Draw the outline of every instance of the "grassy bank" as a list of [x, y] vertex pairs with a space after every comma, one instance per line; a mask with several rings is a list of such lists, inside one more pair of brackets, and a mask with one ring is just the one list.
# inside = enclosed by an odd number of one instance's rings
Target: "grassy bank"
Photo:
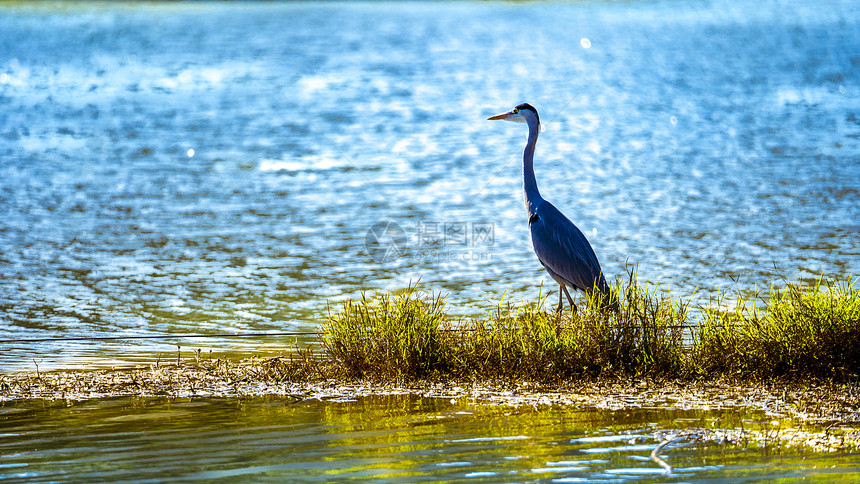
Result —
[[789, 284], [727, 304], [728, 294], [718, 294], [709, 304], [694, 311], [689, 300], [672, 296], [652, 285], [638, 283], [635, 272], [613, 286], [613, 305], [607, 309], [597, 300], [580, 302], [578, 311], [559, 314], [539, 303], [500, 303], [484, 317], [465, 320], [448, 315], [444, 298], [410, 287], [398, 293], [382, 293], [351, 300], [331, 309], [320, 327], [321, 346], [289, 350], [279, 357], [242, 360], [199, 358], [124, 370], [79, 371], [0, 375], [0, 401], [33, 398], [91, 398], [99, 396], [132, 395], [216, 396], [282, 393], [293, 387], [317, 390], [332, 386], [369, 383], [376, 387], [436, 385], [495, 388], [564, 389], [564, 394], [606, 383], [651, 388], [698, 385], [708, 389], [724, 383], [754, 390], [772, 384], [801, 386], [804, 394], [809, 388], [827, 386], [834, 402], [857, 402], [860, 380], [860, 295], [851, 280], [829, 281], [823, 278], [812, 284]]
[[413, 286], [396, 295], [381, 294], [346, 303], [331, 311], [321, 329], [328, 370], [344, 378], [404, 381], [427, 379], [459, 379], [548, 383], [578, 379], [643, 377], [665, 379], [713, 379], [726, 378], [759, 381], [773, 378], [849, 380], [860, 374], [860, 296], [850, 280], [829, 282], [823, 278], [814, 284], [772, 287], [766, 297], [738, 298], [732, 309], [725, 309], [726, 294], [720, 294], [692, 317], [690, 301], [661, 292], [658, 287], [639, 283], [633, 271], [626, 281], [617, 282], [611, 295], [618, 304], [608, 309], [595, 299], [580, 305], [579, 311], [559, 314], [534, 303], [502, 303], [486, 317], [464, 321], [447, 316], [443, 297], [421, 293]]

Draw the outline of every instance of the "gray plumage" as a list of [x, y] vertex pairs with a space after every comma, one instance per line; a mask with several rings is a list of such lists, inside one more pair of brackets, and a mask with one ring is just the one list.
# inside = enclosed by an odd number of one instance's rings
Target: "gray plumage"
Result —
[[533, 248], [539, 260], [549, 274], [559, 285], [559, 300], [557, 310], [561, 310], [563, 306], [562, 293], [566, 296], [575, 312], [576, 308], [568, 291], [568, 287], [588, 293], [597, 289], [606, 301], [609, 296], [609, 289], [597, 258], [590, 244], [582, 232], [563, 214], [554, 206], [540, 195], [536, 181], [533, 167], [534, 153], [540, 126], [539, 117], [535, 108], [524, 103], [507, 112], [488, 118], [490, 120], [505, 120], [526, 123], [529, 129], [528, 139], [523, 155], [523, 182], [526, 208], [528, 213], [529, 227]]

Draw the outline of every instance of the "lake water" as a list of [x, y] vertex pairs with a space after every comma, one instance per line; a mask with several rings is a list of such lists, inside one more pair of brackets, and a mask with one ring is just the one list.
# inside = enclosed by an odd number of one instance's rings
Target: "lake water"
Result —
[[[368, 291], [397, 289], [420, 279], [423, 288], [447, 293], [452, 313], [482, 315], [502, 297], [536, 299], [540, 283], [553, 287], [531, 251], [522, 203], [520, 158], [525, 126], [484, 120], [525, 100], [537, 106], [547, 127], [538, 146], [536, 169], [543, 193], [573, 219], [589, 237], [608, 275], [623, 276], [626, 262], [640, 263], [640, 275], [682, 295], [739, 289], [819, 275], [846, 276], [860, 273], [860, 9], [857, 3], [743, 2], [589, 2], [573, 4], [126, 4], [3, 6], [0, 18], [0, 271], [0, 338], [313, 330], [330, 303]], [[177, 341], [4, 343], [1, 367], [60, 366], [93, 365], [171, 350]], [[219, 350], [283, 346], [283, 339], [193, 340], [177, 343]]]
[[[827, 276], [860, 275], [860, 6], [855, 2], [593, 2], [568, 4], [446, 3], [187, 3], [4, 4], [0, 14], [0, 339], [313, 330], [330, 304], [366, 291], [398, 289], [419, 280], [424, 289], [447, 293], [451, 313], [482, 316], [502, 298], [536, 300], [542, 283], [556, 291], [532, 252], [522, 203], [520, 157], [526, 134], [525, 126], [484, 120], [525, 100], [537, 106], [546, 127], [538, 146], [536, 169], [541, 192], [585, 231], [610, 279], [625, 275], [625, 263], [639, 263], [640, 275], [679, 295], [713, 296], [717, 289], [749, 291], [755, 286]], [[90, 366], [144, 360], [182, 346], [225, 351], [260, 351], [285, 345], [283, 338], [160, 341], [0, 343], [0, 368]]]
[[857, 454], [814, 454], [807, 450], [783, 449], [774, 443], [724, 443], [714, 440], [681, 439], [661, 449], [660, 456], [673, 468], [670, 476], [650, 458], [651, 452], [668, 434], [690, 428], [762, 428], [775, 418], [764, 414], [723, 411], [641, 409], [621, 411], [522, 407], [472, 406], [459, 401], [413, 396], [393, 395], [334, 402], [312, 400], [297, 402], [283, 398], [174, 400], [146, 398], [104, 400], [78, 403], [38, 402], [0, 409], [0, 478], [5, 482], [163, 482], [227, 480], [231, 482], [328, 482], [337, 481], [414, 482], [420, 481], [604, 483], [645, 482], [697, 482], [720, 483], [755, 482], [858, 482], [860, 458]]
[[[750, 291], [758, 284], [860, 275], [860, 6], [857, 2], [737, 1], [716, 0], [548, 3], [2, 3], [0, 11], [0, 371], [115, 365], [174, 357], [177, 345], [226, 355], [278, 351], [293, 338], [248, 338], [27, 342], [12, 339], [314, 330], [329, 305], [366, 291], [399, 289], [420, 279], [422, 288], [448, 293], [449, 311], [466, 316], [484, 315], [503, 297], [536, 299], [542, 283], [554, 290], [531, 250], [522, 202], [520, 158], [526, 127], [484, 119], [526, 100], [537, 107], [546, 127], [538, 146], [536, 168], [541, 191], [586, 233], [611, 280], [638, 262], [640, 276], [684, 296], [708, 297], [718, 289]], [[733, 428], [752, 416], [739, 412], [633, 411], [478, 407], [419, 397], [391, 396], [349, 402], [287, 401], [278, 398], [175, 401], [142, 398], [72, 402], [7, 402], [0, 410], [0, 478], [6, 482], [200, 480], [293, 481], [339, 479], [600, 482], [732, 482], [787, 478], [856, 481], [857, 456], [747, 449], [742, 446], [674, 444], [666, 450], [678, 474], [665, 477], [648, 457], [663, 432], [703, 423]]]

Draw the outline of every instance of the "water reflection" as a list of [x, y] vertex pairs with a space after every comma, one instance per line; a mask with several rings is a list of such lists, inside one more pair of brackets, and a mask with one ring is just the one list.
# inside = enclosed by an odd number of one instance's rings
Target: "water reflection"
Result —
[[[391, 290], [420, 279], [426, 287], [448, 292], [453, 312], [481, 315], [503, 295], [535, 298], [540, 282], [548, 283], [529, 246], [520, 193], [520, 132], [489, 127], [482, 119], [519, 101], [532, 101], [548, 121], [535, 166], [542, 191], [588, 234], [607, 273], [623, 276], [626, 261], [639, 262], [642, 277], [663, 282], [678, 295], [729, 287], [745, 290], [780, 278], [859, 274], [860, 138], [857, 91], [858, 9], [848, 2], [819, 9], [800, 2], [724, 2], [679, 6], [673, 2], [595, 3], [566, 5], [378, 5], [134, 4], [118, 6], [3, 5], [0, 30], [11, 39], [0, 58], [0, 157], [0, 278], [0, 338], [64, 335], [143, 334], [311, 329], [330, 302], [358, 295], [361, 290]], [[3, 369], [58, 354], [78, 358], [161, 351], [161, 346], [54, 345], [4, 345]], [[366, 230], [384, 219], [398, 222], [409, 238], [405, 257], [385, 263], [376, 262], [364, 248]], [[446, 228], [483, 223], [493, 228], [493, 239], [446, 240]]]
[[8, 402], [0, 410], [1, 453], [4, 457], [0, 475], [5, 482], [45, 482], [63, 479], [85, 482], [198, 479], [224, 479], [253, 482], [364, 479], [398, 481], [432, 479], [485, 481], [547, 479], [560, 482], [693, 481], [731, 482], [735, 479], [826, 477], [847, 482], [857, 478], [855, 455], [818, 456], [818, 468], [828, 467], [826, 475], [809, 466], [805, 452], [731, 444], [680, 442], [666, 447], [661, 454], [674, 466], [673, 476], [668, 477], [649, 457], [664, 432], [696, 426], [753, 427], [757, 421], [774, 417], [726, 411], [675, 411], [655, 410], [617, 411], [551, 408], [474, 406], [444, 399], [392, 395], [337, 402], [283, 400], [279, 398], [175, 400], [144, 398], [73, 402]]

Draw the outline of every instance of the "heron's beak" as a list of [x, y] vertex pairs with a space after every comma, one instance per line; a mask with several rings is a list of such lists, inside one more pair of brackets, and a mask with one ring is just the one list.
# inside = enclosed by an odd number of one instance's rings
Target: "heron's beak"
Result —
[[509, 110], [509, 112], [507, 112], [495, 115], [488, 118], [486, 119], [489, 120], [503, 120], [508, 119], [511, 115], [512, 114]]

